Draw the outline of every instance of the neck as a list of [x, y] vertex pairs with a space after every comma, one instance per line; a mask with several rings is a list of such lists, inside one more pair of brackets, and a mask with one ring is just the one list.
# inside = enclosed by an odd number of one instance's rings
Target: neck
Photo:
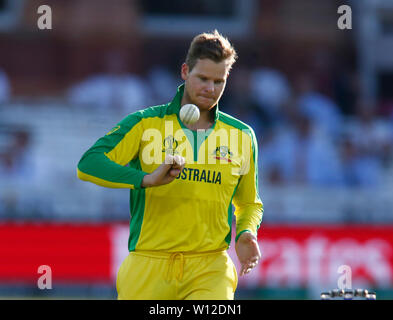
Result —
[[184, 124], [187, 128], [194, 131], [199, 129], [204, 130], [206, 130], [212, 127], [214, 123], [214, 118], [212, 112], [206, 111], [200, 113], [200, 117], [199, 119], [196, 123], [192, 124]]
[[200, 111], [200, 116], [199, 120], [201, 120], [201, 122], [214, 122], [214, 117], [213, 113], [214, 107], [209, 110]]
[[211, 128], [213, 124], [213, 122], [207, 123], [200, 123], [200, 119], [199, 121], [191, 125], [188, 125], [184, 124], [187, 128], [194, 131], [199, 130], [207, 130]]

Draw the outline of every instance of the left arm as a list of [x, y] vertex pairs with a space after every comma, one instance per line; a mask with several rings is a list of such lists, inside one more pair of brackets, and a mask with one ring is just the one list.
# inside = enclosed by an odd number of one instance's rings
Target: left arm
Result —
[[258, 150], [256, 138], [253, 131], [250, 129], [248, 154], [244, 156], [246, 160], [243, 169], [243, 174], [240, 179], [233, 201], [235, 207], [236, 223], [236, 241], [235, 248], [241, 267], [240, 276], [248, 273], [258, 263], [261, 256], [258, 245], [257, 238], [257, 232], [262, 220], [263, 212], [263, 204], [259, 196], [258, 189]]

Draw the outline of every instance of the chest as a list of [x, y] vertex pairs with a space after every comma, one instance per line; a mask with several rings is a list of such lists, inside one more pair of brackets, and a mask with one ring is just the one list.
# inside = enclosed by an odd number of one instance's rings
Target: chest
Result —
[[205, 130], [191, 130], [179, 127], [169, 128], [165, 126], [154, 128], [142, 138], [139, 157], [142, 168], [145, 172], [152, 172], [164, 161], [166, 154], [179, 155], [184, 157], [186, 162], [184, 170], [179, 175], [177, 179], [188, 183], [209, 184], [225, 186], [226, 185], [236, 185], [243, 169], [249, 160], [249, 147], [246, 140], [241, 138], [241, 131], [220, 128]]

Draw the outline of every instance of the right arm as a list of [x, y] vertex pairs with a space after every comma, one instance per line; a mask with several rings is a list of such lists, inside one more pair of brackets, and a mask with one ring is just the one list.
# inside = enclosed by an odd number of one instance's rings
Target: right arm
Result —
[[77, 171], [78, 178], [82, 180], [91, 182], [101, 186], [112, 188], [121, 188], [136, 189], [157, 186], [169, 183], [174, 180], [184, 167], [184, 158], [177, 156], [168, 155], [165, 160], [155, 171], [150, 174], [130, 167], [124, 166], [138, 156], [141, 138], [143, 133], [142, 121], [137, 115], [131, 114], [124, 119], [113, 129], [107, 134], [96, 142], [82, 157], [78, 164]]
[[77, 174], [79, 179], [91, 182], [101, 186], [112, 188], [121, 188], [138, 189], [142, 187], [142, 182], [147, 173], [130, 167], [125, 167], [129, 162], [137, 157], [139, 152], [139, 147], [143, 131], [141, 118], [134, 114], [131, 114], [124, 119], [113, 129], [104, 136], [97, 140], [95, 144], [84, 153], [77, 166]]

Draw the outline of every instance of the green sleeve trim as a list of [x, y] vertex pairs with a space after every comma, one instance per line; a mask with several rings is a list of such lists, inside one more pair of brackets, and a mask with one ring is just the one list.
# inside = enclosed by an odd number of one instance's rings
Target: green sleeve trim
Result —
[[250, 130], [251, 128], [250, 126], [240, 120], [233, 117], [221, 111], [219, 111], [219, 121], [220, 121], [228, 125], [236, 128], [240, 130]]
[[236, 236], [235, 241], [236, 242], [237, 242], [239, 237], [245, 232], [251, 232], [249, 233], [254, 234], [249, 230], [247, 229], [242, 231]]
[[229, 248], [231, 242], [232, 232], [232, 219], [233, 215], [232, 208], [232, 201], [238, 187], [240, 182], [240, 179], [236, 186], [232, 195], [231, 199], [229, 203], [228, 211], [228, 224], [230, 229], [225, 239], [226, 243], [227, 242]]
[[[140, 237], [144, 216], [145, 206], [146, 188], [142, 188], [140, 189], [134, 189], [130, 190], [130, 230], [128, 242], [128, 247], [129, 251], [135, 251]], [[141, 165], [139, 159], [136, 159], [130, 163], [130, 166], [138, 170], [141, 170]]]

